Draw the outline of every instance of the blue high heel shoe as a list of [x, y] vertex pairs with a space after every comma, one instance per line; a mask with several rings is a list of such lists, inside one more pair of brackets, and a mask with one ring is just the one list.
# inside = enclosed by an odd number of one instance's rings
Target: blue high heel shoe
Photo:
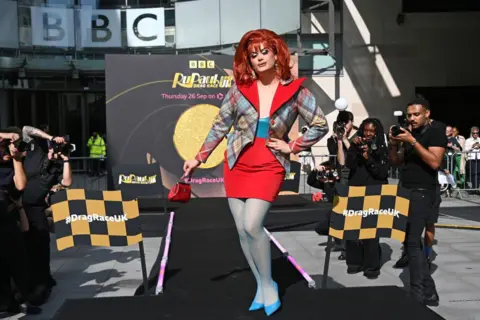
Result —
[[[270, 305], [264, 307], [266, 315], [269, 316], [276, 312], [280, 307], [281, 305], [280, 299], [277, 300], [277, 301]], [[274, 280], [273, 284], [274, 283], [275, 290], [277, 291], [277, 296], [278, 294], [278, 286], [276, 282]]]
[[260, 290], [257, 290], [257, 293], [249, 309], [249, 311], [254, 311], [262, 309], [265, 306], [263, 305], [265, 304], [256, 302], [258, 294], [263, 291]]

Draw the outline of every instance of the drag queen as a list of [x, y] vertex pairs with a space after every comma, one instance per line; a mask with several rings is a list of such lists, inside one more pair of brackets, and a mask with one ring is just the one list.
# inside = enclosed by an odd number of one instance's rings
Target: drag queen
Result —
[[[292, 79], [290, 67], [290, 54], [286, 43], [272, 31], [262, 29], [248, 32], [242, 37], [234, 57], [234, 73], [235, 83], [225, 97], [219, 112], [214, 121], [211, 129], [195, 159], [187, 160], [184, 165], [185, 176], [190, 176], [200, 164], [204, 162], [228, 133], [224, 164], [224, 182], [229, 205], [238, 231], [241, 247], [256, 280], [257, 290], [249, 311], [264, 309], [267, 315], [273, 314], [281, 305], [278, 293], [278, 287], [271, 277], [271, 256], [269, 239], [263, 228], [264, 218], [278, 194], [285, 176], [290, 170], [290, 153], [296, 154], [309, 148], [327, 134], [328, 126], [322, 110], [317, 105], [311, 92], [302, 86], [304, 79]], [[308, 130], [300, 137], [287, 143], [288, 134], [299, 114], [308, 126]]]

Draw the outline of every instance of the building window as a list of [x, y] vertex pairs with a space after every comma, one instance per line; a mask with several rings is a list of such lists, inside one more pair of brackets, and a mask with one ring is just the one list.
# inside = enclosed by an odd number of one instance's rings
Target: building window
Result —
[[[330, 55], [310, 54], [299, 56], [299, 74], [306, 76], [328, 76], [335, 75], [337, 71], [337, 66], [340, 71], [343, 69], [342, 58], [343, 54], [342, 49], [342, 36], [336, 33], [336, 43], [335, 47], [336, 55], [336, 59]], [[302, 34], [301, 37], [302, 45], [303, 49], [328, 49], [329, 45], [328, 38], [328, 34]], [[285, 39], [289, 48], [297, 48], [297, 42], [296, 35], [285, 35]]]
[[402, 11], [405, 13], [417, 13], [440, 12], [453, 12], [480, 11], [480, 0], [460, 0], [456, 1], [448, 0], [402, 0]]
[[[327, 0], [322, 1], [318, 0], [302, 0], [301, 3], [301, 10], [304, 11], [310, 11], [317, 12], [328, 11], [328, 10], [329, 4], [328, 6], [329, 1]], [[335, 11], [337, 11], [341, 10], [341, 8], [342, 0], [333, 0]]]

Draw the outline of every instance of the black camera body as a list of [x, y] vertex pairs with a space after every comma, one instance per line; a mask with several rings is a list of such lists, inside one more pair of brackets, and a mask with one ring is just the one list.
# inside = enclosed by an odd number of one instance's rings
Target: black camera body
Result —
[[[25, 152], [28, 144], [24, 141], [20, 139], [21, 140], [16, 140], [13, 144], [18, 151], [21, 152]], [[3, 147], [5, 151], [5, 153], [10, 154], [10, 152], [9, 145], [11, 144], [11, 140], [10, 139], [6, 139], [2, 141]]]
[[54, 142], [56, 141], [52, 141], [53, 145], [53, 149], [54, 153], [60, 153], [67, 156], [72, 152], [75, 151], [75, 145], [71, 144], [70, 143], [70, 139], [69, 135], [67, 135], [63, 137], [65, 140], [65, 144], [58, 144]]
[[344, 136], [346, 131], [346, 123], [342, 121], [340, 122], [337, 121], [335, 124], [333, 129], [336, 135], [339, 136]]
[[337, 116], [336, 122], [334, 123], [333, 130], [337, 136], [344, 136], [346, 133], [346, 126], [349, 122], [350, 120], [350, 116], [348, 112], [346, 111], [340, 111], [338, 115]]
[[405, 117], [404, 116], [402, 111], [395, 111], [393, 115], [397, 117], [397, 124], [391, 127], [391, 134], [394, 138], [395, 137], [402, 133], [401, 127], [402, 128], [408, 131], [408, 123]]
[[368, 145], [369, 150], [374, 151], [375, 151], [378, 149], [377, 142], [377, 136], [376, 136], [371, 139], [366, 140], [362, 139], [362, 143], [357, 146], [358, 150], [361, 150], [361, 147], [366, 145], [367, 147]]
[[324, 182], [333, 180], [337, 180], [339, 179], [337, 171], [326, 167], [324, 171], [318, 171], [317, 174], [317, 180]]

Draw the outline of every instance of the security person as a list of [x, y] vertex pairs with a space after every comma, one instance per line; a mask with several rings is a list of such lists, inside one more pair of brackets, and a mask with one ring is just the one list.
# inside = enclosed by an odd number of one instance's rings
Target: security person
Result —
[[422, 234], [426, 227], [437, 218], [437, 200], [438, 174], [447, 146], [447, 138], [444, 131], [439, 130], [439, 128], [430, 124], [430, 106], [428, 100], [417, 98], [407, 105], [407, 119], [412, 130], [410, 131], [399, 127], [400, 133], [392, 136], [392, 128], [390, 128], [389, 139], [390, 143], [389, 154], [392, 164], [396, 166], [403, 165], [400, 181], [401, 186], [410, 190], [410, 203], [406, 237], [406, 249], [409, 263], [410, 275], [410, 290], [414, 299], [425, 305], [438, 305], [439, 298], [434, 281], [430, 274], [426, 257], [422, 249]]
[[92, 136], [88, 139], [87, 146], [89, 149], [89, 155], [91, 159], [92, 157], [91, 164], [91, 175], [96, 176], [100, 175], [100, 159], [106, 157], [106, 146], [104, 140], [98, 132], [93, 132]]

